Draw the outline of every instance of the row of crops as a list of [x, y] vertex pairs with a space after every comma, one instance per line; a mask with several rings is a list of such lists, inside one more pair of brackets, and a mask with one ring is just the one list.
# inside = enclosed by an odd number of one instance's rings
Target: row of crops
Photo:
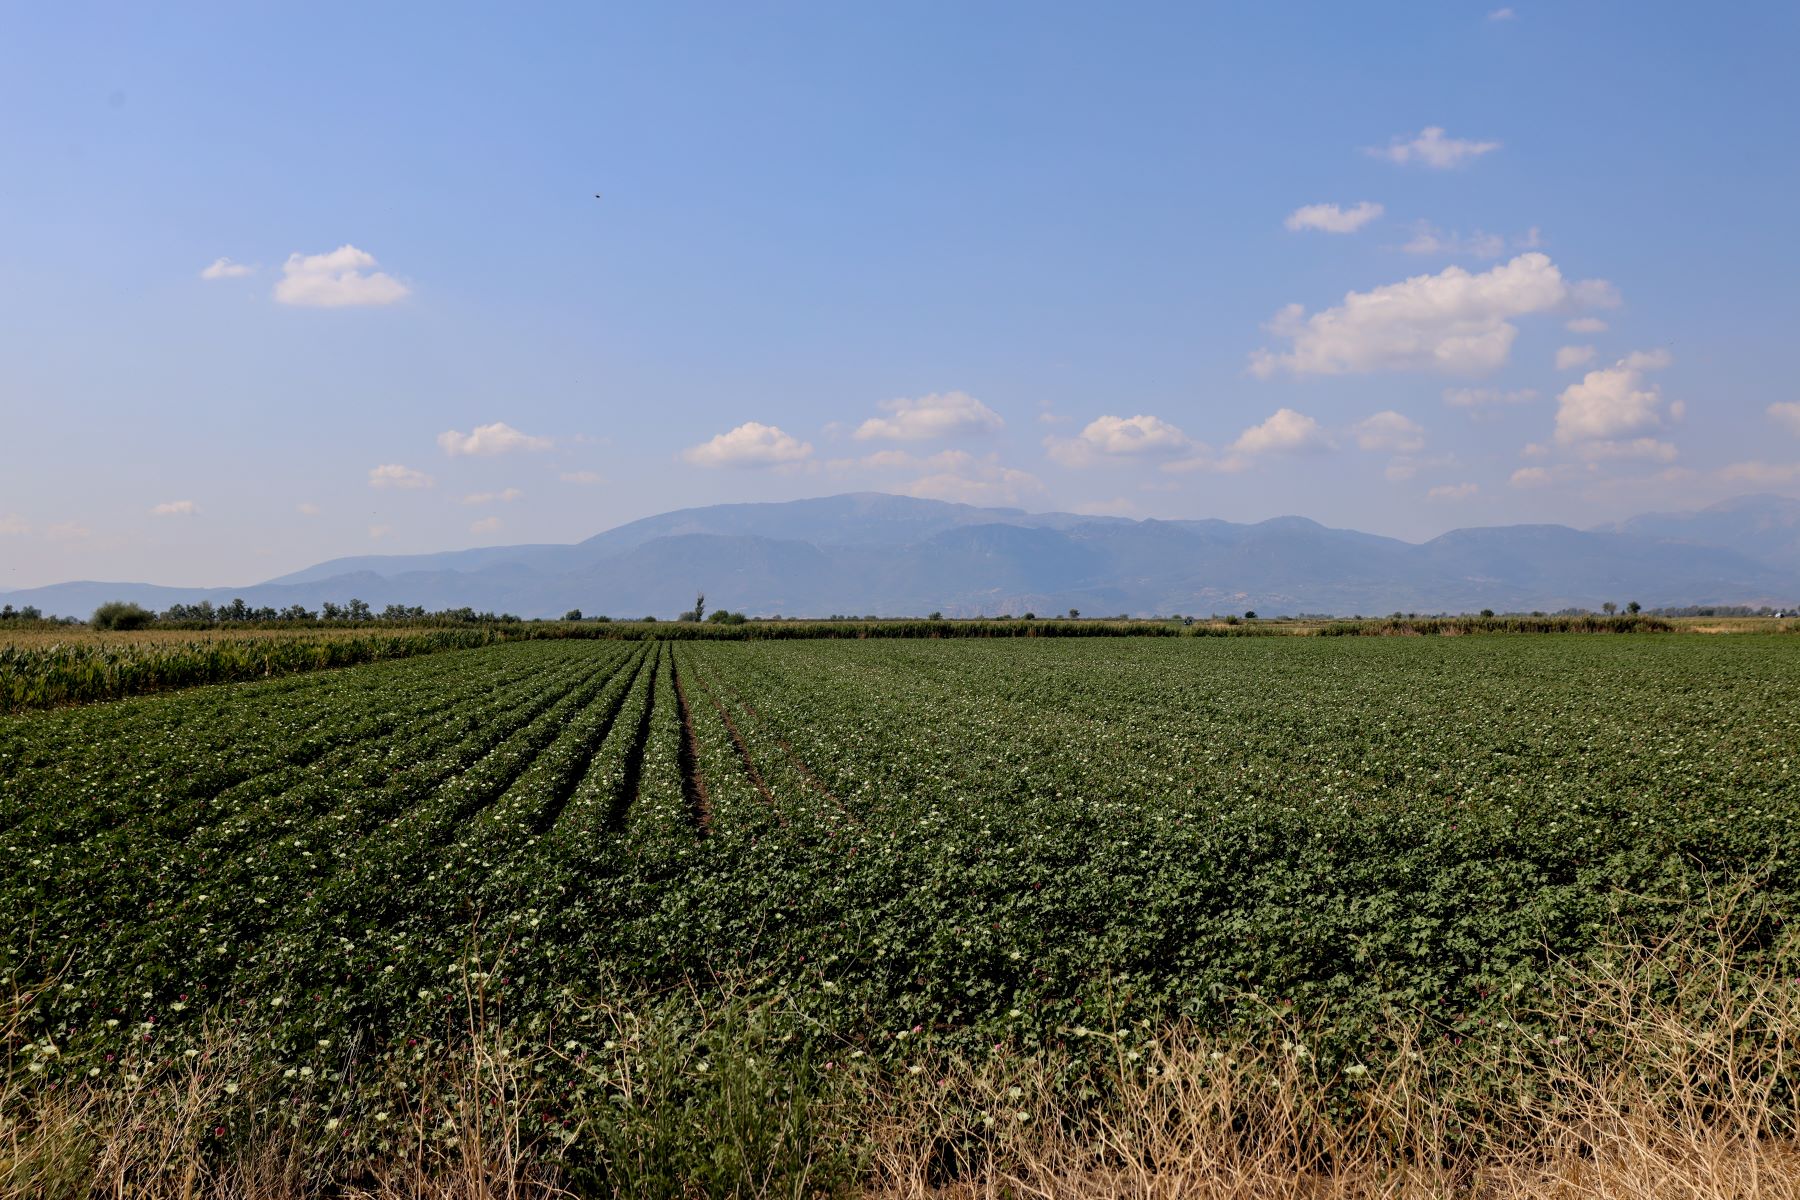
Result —
[[[1353, 1060], [1403, 1010], [1448, 1040], [1492, 1036], [1497, 1005], [1539, 986], [1547, 961], [1596, 954], [1622, 932], [1654, 936], [1740, 878], [1755, 878], [1755, 918], [1776, 930], [1800, 908], [1800, 652], [1792, 639], [1342, 639], [717, 642], [531, 641], [0, 721], [0, 977], [42, 990], [11, 1049], [13, 1070], [34, 1083], [134, 1081], [228, 1028], [295, 1106], [343, 1137], [376, 1137], [401, 1065], [465, 1031], [472, 989], [504, 1025], [567, 1056], [552, 1122], [622, 1086], [607, 1056], [624, 1053], [582, 1022], [597, 997], [695, 996], [728, 989], [777, 999], [808, 1044], [903, 1072], [924, 1048], [975, 1056], [1141, 1035], [1178, 1019], [1228, 1029], [1304, 1014], [1318, 1054]], [[222, 1138], [249, 1115], [220, 1113]]]
[[760, 621], [725, 624], [690, 622], [533, 621], [427, 628], [399, 625], [313, 629], [280, 624], [208, 636], [171, 628], [133, 634], [71, 633], [58, 626], [0, 640], [0, 714], [111, 700], [199, 685], [252, 680], [514, 641], [556, 639], [639, 641], [736, 641], [1148, 637], [1237, 637], [1294, 634], [1330, 636], [1458, 635], [1488, 633], [1670, 633], [1676, 627], [1657, 617], [1637, 616], [1475, 617], [1292, 622], [1144, 620], [936, 619]]

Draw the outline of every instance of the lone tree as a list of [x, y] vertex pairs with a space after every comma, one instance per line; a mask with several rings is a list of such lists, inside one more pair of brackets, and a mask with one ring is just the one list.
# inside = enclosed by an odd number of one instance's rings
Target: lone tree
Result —
[[155, 619], [155, 614], [135, 603], [118, 601], [104, 603], [97, 608], [90, 619], [90, 624], [94, 629], [126, 631], [147, 628]]
[[1615, 602], [1607, 601], [1602, 606], [1603, 612], [1607, 615], [1614, 615], [1617, 611], [1617, 606]]
[[576, 622], [583, 620], [583, 614], [580, 608], [575, 608], [568, 611], [563, 618], [565, 621]]
[[1635, 615], [1639, 614], [1641, 610], [1641, 605], [1635, 600], [1628, 603], [1626, 607], [1626, 612], [1631, 615]]
[[704, 619], [706, 607], [704, 593], [702, 592], [697, 594], [696, 600], [692, 612], [692, 620], [698, 622]]
[[1079, 609], [1075, 608], [1070, 608], [1068, 612], [1069, 619], [1079, 619], [1080, 615]]

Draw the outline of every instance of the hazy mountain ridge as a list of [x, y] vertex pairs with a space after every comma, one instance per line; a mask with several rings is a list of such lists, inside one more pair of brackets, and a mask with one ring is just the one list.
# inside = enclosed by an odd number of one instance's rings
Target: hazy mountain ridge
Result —
[[1695, 513], [1645, 515], [1595, 530], [1529, 525], [1458, 529], [1419, 545], [1288, 516], [1245, 525], [1217, 520], [1141, 520], [980, 507], [870, 492], [781, 503], [719, 505], [672, 512], [632, 522], [571, 545], [492, 547], [418, 555], [344, 557], [245, 588], [188, 588], [82, 581], [0, 594], [0, 602], [82, 616], [107, 599], [128, 599], [153, 607], [239, 597], [258, 607], [362, 599], [379, 608], [391, 602], [557, 616], [571, 608], [617, 616], [674, 615], [703, 589], [715, 604], [764, 615], [1049, 613], [1078, 608], [1087, 613], [1334, 612], [1545, 610], [1636, 600], [1646, 605], [1792, 604], [1800, 600], [1800, 501], [1774, 496], [1741, 497]]

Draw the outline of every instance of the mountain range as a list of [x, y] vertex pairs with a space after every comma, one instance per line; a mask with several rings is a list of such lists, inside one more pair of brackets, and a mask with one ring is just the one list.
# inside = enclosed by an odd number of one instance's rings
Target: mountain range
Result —
[[1089, 615], [1257, 612], [1267, 614], [1554, 610], [1636, 600], [1648, 607], [1706, 604], [1792, 605], [1800, 601], [1800, 500], [1770, 495], [1742, 496], [1696, 512], [1649, 514], [1586, 531], [1556, 524], [1461, 528], [1420, 544], [1324, 525], [1295, 515], [1246, 524], [1214, 520], [1147, 520], [990, 508], [876, 493], [856, 493], [779, 503], [727, 504], [680, 510], [621, 525], [578, 543], [488, 547], [428, 554], [343, 557], [254, 585], [212, 589], [83, 580], [0, 594], [0, 602], [81, 617], [106, 600], [131, 600], [152, 608], [241, 597], [252, 606], [367, 601], [557, 617], [572, 608], [622, 617], [675, 615], [703, 590], [712, 604], [758, 615], [1059, 613], [1075, 608]]

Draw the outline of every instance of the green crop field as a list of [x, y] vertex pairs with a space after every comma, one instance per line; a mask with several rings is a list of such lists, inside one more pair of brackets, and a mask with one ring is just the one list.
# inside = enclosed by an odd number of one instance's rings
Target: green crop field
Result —
[[[1002, 1060], [1057, 1064], [1031, 1094], [959, 1099], [972, 1129], [1023, 1124], [1053, 1098], [1076, 1111], [1113, 1081], [1155, 1060], [1169, 1033], [1295, 1046], [1334, 1095], [1404, 1049], [1431, 1062], [1501, 1064], [1570, 1035], [1605, 1053], [1599, 1031], [1564, 1028], [1546, 998], [1623, 952], [1729, 924], [1741, 980], [1793, 985], [1791, 924], [1800, 906], [1800, 638], [1751, 634], [1729, 637], [1238, 638], [759, 641], [526, 641], [0, 720], [0, 970], [17, 997], [7, 1049], [8, 1102], [170, 1088], [211, 1062], [195, 1147], [218, 1157], [275, 1129], [298, 1140], [321, 1179], [361, 1156], [405, 1153], [404, 1136], [448, 1138], [470, 1103], [512, 1107], [524, 1153], [602, 1192], [656, 1193], [646, 1174], [659, 1103], [701, 1114], [738, 1080], [769, 1105], [834, 1104], [834, 1078], [886, 1096]], [[481, 1101], [421, 1072], [479, 1042], [529, 1065]], [[837, 1176], [853, 1182], [875, 1169], [838, 1133]], [[1764, 1082], [1791, 1113], [1795, 1068], [1788, 1058]], [[666, 1146], [675, 1195], [705, 1175]], [[936, 1147], [937, 1169], [951, 1179], [980, 1155]], [[775, 1129], [769, 1156], [826, 1133]]]

